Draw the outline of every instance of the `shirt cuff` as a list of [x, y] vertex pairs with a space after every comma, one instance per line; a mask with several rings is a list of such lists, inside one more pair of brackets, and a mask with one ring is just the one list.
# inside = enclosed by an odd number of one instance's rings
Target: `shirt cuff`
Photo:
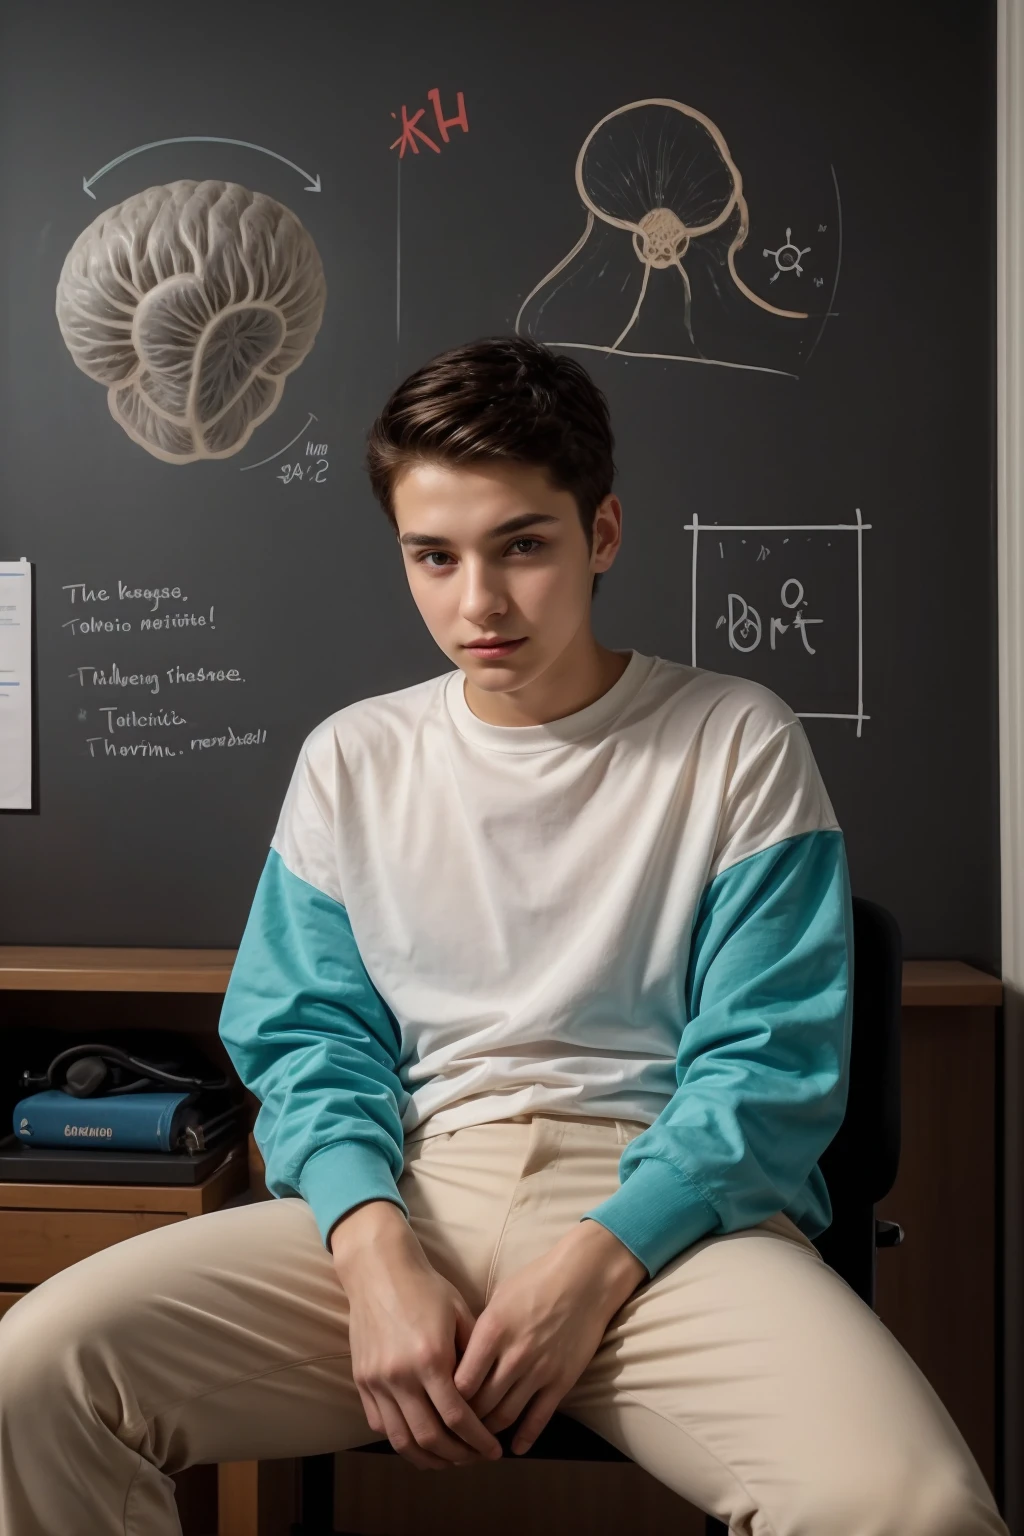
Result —
[[644, 1264], [650, 1278], [674, 1257], [717, 1227], [719, 1220], [716, 1210], [684, 1173], [661, 1159], [649, 1158], [641, 1161], [615, 1193], [580, 1218], [596, 1220], [621, 1241]]
[[380, 1150], [363, 1142], [348, 1141], [331, 1144], [316, 1151], [305, 1163], [299, 1177], [299, 1192], [313, 1212], [324, 1246], [329, 1248], [329, 1236], [332, 1229], [349, 1210], [368, 1200], [386, 1199], [398, 1205], [408, 1220], [408, 1209], [398, 1192], [388, 1159]]

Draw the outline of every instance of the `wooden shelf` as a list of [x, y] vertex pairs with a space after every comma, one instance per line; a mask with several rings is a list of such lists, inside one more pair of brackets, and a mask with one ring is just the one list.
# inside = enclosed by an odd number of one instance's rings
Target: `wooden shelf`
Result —
[[233, 949], [179, 949], [31, 946], [0, 946], [0, 989], [60, 991], [109, 991], [177, 993], [224, 993], [237, 952]]
[[[39, 946], [0, 946], [0, 990], [97, 991], [224, 994], [237, 951], [232, 949], [166, 949]], [[903, 964], [902, 1005], [931, 1007], [998, 1006], [1003, 999], [1000, 979], [958, 960], [908, 960]]]
[[975, 1006], [995, 1007], [1001, 1005], [1003, 987], [1000, 979], [963, 962], [952, 960], [913, 960], [903, 962], [902, 1001], [904, 1006], [954, 1007]]
[[89, 1212], [108, 1211], [193, 1216], [223, 1207], [227, 1199], [247, 1189], [249, 1148], [245, 1142], [228, 1149], [223, 1159], [202, 1182], [191, 1185], [126, 1185], [0, 1180], [0, 1209], [17, 1209]]

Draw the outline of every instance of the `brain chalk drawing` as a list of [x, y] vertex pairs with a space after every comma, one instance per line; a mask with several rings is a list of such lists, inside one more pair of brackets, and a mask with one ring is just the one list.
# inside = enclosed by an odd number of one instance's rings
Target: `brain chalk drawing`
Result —
[[[588, 133], [577, 155], [575, 184], [588, 216], [583, 234], [570, 251], [530, 291], [519, 310], [515, 329], [520, 332], [525, 311], [534, 306], [527, 333], [538, 336], [544, 324], [543, 310], [568, 281], [599, 282], [611, 258], [606, 249], [597, 259], [602, 269], [592, 278], [585, 265], [585, 248], [596, 227], [622, 231], [643, 274], [635, 302], [623, 298], [629, 280], [607, 283], [608, 318], [619, 308], [615, 339], [594, 350], [617, 351], [636, 325], [655, 273], [664, 272], [677, 286], [684, 330], [695, 347], [688, 262], [701, 248], [738, 294], [762, 311], [789, 320], [806, 320], [806, 312], [773, 306], [749, 288], [736, 269], [736, 257], [749, 235], [749, 215], [740, 172], [716, 123], [696, 109], [671, 99], [651, 98], [627, 104], [607, 114]], [[666, 356], [665, 351], [630, 355]], [[562, 345], [587, 345], [563, 340]]]
[[79, 237], [65, 259], [57, 289], [56, 312], [63, 338], [78, 368], [107, 388], [110, 412], [132, 439], [157, 458], [172, 464], [229, 457], [243, 448], [256, 426], [277, 409], [286, 376], [299, 366], [312, 347], [322, 318], [327, 291], [317, 247], [297, 217], [279, 202], [233, 183], [180, 181], [148, 189], [103, 212]]

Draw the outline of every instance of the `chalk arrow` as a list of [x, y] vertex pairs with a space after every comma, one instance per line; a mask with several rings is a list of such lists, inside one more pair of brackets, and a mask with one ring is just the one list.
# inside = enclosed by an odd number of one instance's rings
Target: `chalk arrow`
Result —
[[92, 187], [106, 173], [129, 158], [151, 149], [177, 143], [201, 142], [229, 144], [252, 149], [277, 159], [297, 172], [306, 181], [305, 192], [321, 192], [320, 174], [314, 177], [292, 161], [274, 151], [250, 142], [214, 136], [183, 136], [153, 142], [136, 147], [115, 158], [90, 177], [83, 176], [82, 184], [83, 190], [87, 195], [96, 200]]

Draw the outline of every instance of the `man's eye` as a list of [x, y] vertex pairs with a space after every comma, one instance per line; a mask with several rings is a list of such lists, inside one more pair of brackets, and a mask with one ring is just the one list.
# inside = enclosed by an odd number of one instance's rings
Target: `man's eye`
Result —
[[[417, 558], [417, 563], [425, 563], [437, 556], [441, 556], [446, 559], [452, 558], [445, 551], [437, 550], [427, 552]], [[538, 548], [543, 547], [544, 541], [528, 536], [523, 536], [513, 541], [510, 549], [519, 544], [531, 544]], [[520, 553], [524, 558], [533, 554], [535, 550], [531, 549]], [[434, 566], [436, 570], [444, 567]]]

